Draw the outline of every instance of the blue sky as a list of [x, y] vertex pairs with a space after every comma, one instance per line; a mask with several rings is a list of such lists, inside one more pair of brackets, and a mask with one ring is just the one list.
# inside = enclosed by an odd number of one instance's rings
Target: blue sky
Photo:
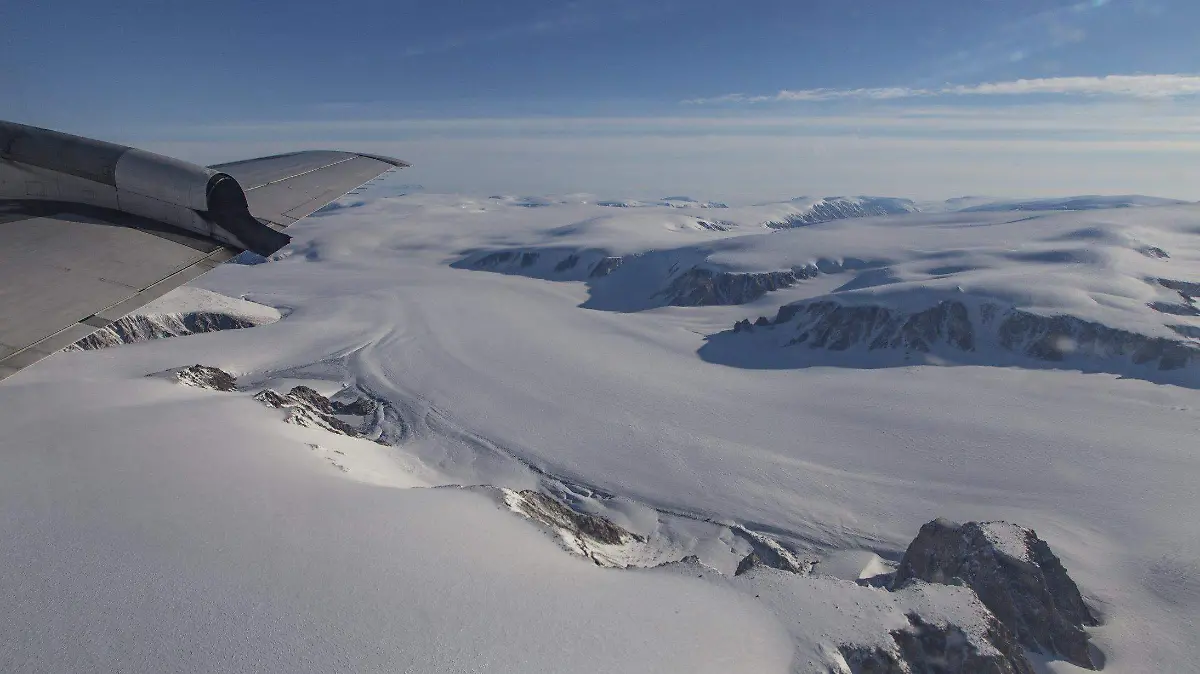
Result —
[[833, 193], [880, 193], [929, 198], [971, 193], [1036, 195], [1088, 192], [1142, 192], [1200, 199], [1200, 4], [1190, 0], [821, 0], [724, 0], [418, 1], [233, 3], [10, 0], [0, 10], [0, 117], [122, 141], [205, 163], [303, 147], [336, 147], [392, 153], [414, 162], [405, 179], [445, 191], [530, 193], [579, 192], [638, 197], [680, 192], [738, 201]]

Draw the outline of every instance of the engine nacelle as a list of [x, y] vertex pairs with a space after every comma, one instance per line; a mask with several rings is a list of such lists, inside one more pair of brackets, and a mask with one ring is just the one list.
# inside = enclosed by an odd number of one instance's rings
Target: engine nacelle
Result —
[[174, 226], [235, 247], [268, 256], [290, 242], [290, 237], [262, 224], [250, 214], [244, 191], [233, 177], [208, 168], [156, 154], [101, 141], [13, 123], [0, 122], [0, 199], [66, 201], [117, 210]]

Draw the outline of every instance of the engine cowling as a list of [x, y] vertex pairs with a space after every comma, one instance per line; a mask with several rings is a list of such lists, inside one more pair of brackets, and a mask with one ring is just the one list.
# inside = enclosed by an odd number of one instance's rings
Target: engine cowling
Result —
[[237, 248], [268, 256], [290, 242], [290, 237], [263, 224], [250, 214], [244, 191], [234, 178], [218, 171], [154, 153], [59, 132], [0, 121], [0, 198], [64, 201], [117, 210], [174, 226]]

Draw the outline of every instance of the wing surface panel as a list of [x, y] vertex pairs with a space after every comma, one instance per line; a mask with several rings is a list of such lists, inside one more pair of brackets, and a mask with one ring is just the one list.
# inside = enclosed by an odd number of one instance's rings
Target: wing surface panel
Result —
[[[42, 202], [32, 209], [29, 204], [0, 203], [0, 381], [24, 367], [67, 346], [163, 294], [205, 273], [238, 252], [207, 238], [137, 216], [81, 205]], [[361, 185], [406, 163], [387, 157], [334, 151], [307, 151], [211, 166], [234, 177], [244, 190], [251, 215], [281, 230]]]
[[[83, 213], [66, 210], [51, 214], [0, 216], [0, 311], [0, 379], [67, 345], [206, 271], [231, 256], [233, 252], [200, 239], [190, 240], [182, 234], [162, 235], [136, 228], [118, 214]], [[64, 334], [73, 338], [50, 339]], [[189, 269], [197, 269], [195, 274], [182, 273]]]
[[378, 160], [356, 156], [351, 156], [325, 168], [303, 173], [247, 190], [246, 194], [251, 213], [259, 218], [284, 227], [312, 213], [357, 187], [390, 170], [392, 166]]

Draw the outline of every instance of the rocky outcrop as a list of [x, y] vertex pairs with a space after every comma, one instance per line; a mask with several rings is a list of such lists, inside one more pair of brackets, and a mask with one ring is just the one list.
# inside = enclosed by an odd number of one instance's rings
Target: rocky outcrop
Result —
[[736, 223], [720, 220], [715, 220], [697, 219], [696, 223], [699, 228], [710, 231], [729, 231], [737, 227]]
[[1151, 337], [1068, 316], [1047, 317], [1012, 309], [998, 325], [999, 344], [1003, 347], [1044, 361], [1058, 362], [1073, 354], [1078, 354], [1109, 359], [1116, 358], [1129, 358], [1134, 365], [1152, 365], [1161, 370], [1176, 370], [1193, 363], [1200, 355], [1200, 348], [1192, 344], [1161, 337]]
[[589, 558], [598, 565], [609, 567], [621, 567], [626, 565], [614, 549], [634, 543], [645, 543], [645, 538], [622, 528], [602, 516], [578, 512], [565, 503], [549, 495], [533, 490], [517, 490], [501, 489], [504, 501], [511, 510], [546, 527], [557, 534], [561, 542], [571, 551]]
[[[547, 250], [507, 250], [484, 253], [471, 253], [461, 260], [452, 264], [451, 267], [511, 273], [554, 280], [573, 279], [581, 280], [585, 278], [596, 279], [610, 275], [624, 263], [623, 257], [606, 255], [603, 251], [592, 250], [570, 252], [551, 249]], [[565, 253], [565, 255], [551, 266], [550, 261]]]
[[571, 254], [557, 263], [554, 268], [554, 272], [562, 272], [573, 268], [579, 263], [580, 259], [579, 255], [575, 254]]
[[[264, 389], [254, 396], [256, 400], [272, 408], [288, 410], [287, 422], [307, 427], [319, 428], [347, 436], [360, 438], [365, 437], [366, 427], [378, 408], [378, 403], [368, 398], [361, 397], [349, 402], [333, 401], [307, 386], [295, 386], [285, 396], [271, 389]], [[356, 427], [339, 417], [361, 417], [360, 426]], [[386, 444], [383, 439], [375, 441]]]
[[801, 280], [813, 277], [817, 273], [815, 269], [801, 268], [793, 270], [753, 273], [720, 272], [703, 268], [692, 268], [676, 277], [667, 288], [658, 294], [667, 298], [671, 306], [703, 306], [744, 304], [758, 299], [769, 292], [793, 286]]
[[[781, 229], [798, 227], [843, 219], [912, 213], [919, 210], [915, 203], [906, 199], [883, 197], [827, 197], [816, 201], [807, 207], [804, 211], [787, 215], [781, 218], [764, 222], [763, 226], [774, 229]], [[809, 200], [800, 198], [792, 201], [802, 202]]]
[[904, 629], [892, 630], [890, 634], [895, 643], [895, 650], [878, 647], [873, 648], [845, 645], [839, 648], [853, 674], [1033, 674], [1034, 670], [1010, 631], [1000, 624], [993, 621], [984, 637], [989, 647], [980, 648], [959, 626], [951, 624], [938, 625], [926, 622], [913, 612], [907, 615], [909, 626]]
[[590, 278], [599, 278], [609, 275], [623, 264], [623, 257], [609, 256], [597, 263], [590, 273]]
[[1084, 627], [1099, 624], [1084, 602], [1076, 585], [1047, 544], [1032, 530], [1001, 522], [957, 524], [946, 520], [937, 520], [924, 525], [905, 553], [893, 582], [894, 589], [917, 579], [928, 582], [964, 584], [972, 588], [1000, 623], [1014, 634], [1017, 642], [1031, 651], [1059, 656], [1081, 667], [1096, 669]]
[[[780, 345], [842, 351], [858, 348], [869, 351], [894, 350], [927, 354], [939, 350], [943, 356], [975, 352], [984, 344], [1045, 362], [1058, 363], [1073, 357], [1085, 358], [1108, 372], [1115, 364], [1103, 368], [1103, 363], [1122, 360], [1131, 365], [1152, 367], [1161, 371], [1177, 370], [1200, 362], [1200, 346], [1188, 341], [1144, 335], [1069, 316], [1046, 316], [985, 303], [972, 308], [963, 302], [947, 300], [923, 310], [906, 312], [884, 306], [843, 304], [829, 299], [782, 306], [773, 320], [741, 321], [733, 327], [735, 333], [755, 332], [761, 329], [775, 330], [783, 325], [795, 332]], [[1185, 336], [1189, 331], [1186, 327], [1175, 332]]]
[[803, 574], [810, 574], [816, 563], [815, 560], [801, 558], [775, 540], [740, 527], [736, 527], [734, 533], [739, 533], [750, 543], [752, 550], [739, 563], [735, 571], [735, 576], [740, 576], [757, 567], [768, 567], [792, 573]]
[[217, 312], [199, 311], [179, 314], [145, 315], [130, 315], [122, 318], [80, 340], [66, 350], [92, 350], [159, 339], [224, 330], [241, 329], [262, 325], [264, 321], [246, 317]]
[[192, 286], [184, 286], [172, 290], [71, 345], [65, 350], [91, 350], [158, 339], [225, 330], [240, 329], [269, 324], [280, 320], [283, 315], [278, 309], [242, 299], [227, 296]]
[[1149, 307], [1161, 313], [1184, 316], [1200, 316], [1200, 309], [1197, 305], [1196, 298], [1200, 296], [1200, 284], [1169, 279], [1158, 279], [1158, 285], [1176, 291], [1180, 297], [1182, 301], [1177, 303], [1156, 301], [1148, 304]]
[[944, 342], [963, 351], [974, 350], [975, 338], [969, 315], [965, 306], [956, 302], [942, 302], [921, 312], [906, 313], [875, 305], [859, 306], [847, 306], [833, 301], [819, 301], [804, 305], [788, 305], [780, 309], [774, 324], [796, 320], [798, 334], [788, 344], [802, 344], [812, 348], [824, 348], [835, 351], [842, 351], [857, 345], [864, 345], [869, 349], [898, 349], [922, 352], [929, 352], [934, 344]]
[[233, 375], [218, 368], [198, 364], [168, 372], [178, 383], [189, 386], [227, 392], [236, 390], [236, 379]]

